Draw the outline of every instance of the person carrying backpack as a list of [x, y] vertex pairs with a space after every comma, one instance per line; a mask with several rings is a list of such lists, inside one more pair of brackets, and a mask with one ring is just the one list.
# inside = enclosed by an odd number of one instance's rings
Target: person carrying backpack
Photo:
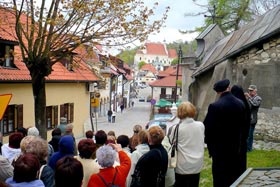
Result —
[[[125, 187], [126, 181], [127, 176], [131, 166], [131, 162], [129, 157], [127, 155], [122, 149], [120, 144], [109, 144], [107, 145], [102, 146], [97, 150], [96, 155], [97, 161], [98, 163], [101, 167], [99, 172], [100, 173], [91, 175], [91, 176], [88, 183], [88, 187]], [[115, 167], [113, 166], [116, 159], [116, 157], [117, 153], [118, 153], [120, 161], [120, 165]]]
[[168, 161], [168, 157], [167, 152], [161, 143], [164, 137], [164, 133], [162, 129], [158, 126], [153, 126], [148, 130], [149, 134], [148, 138], [150, 149], [150, 151], [145, 154], [139, 159], [137, 163], [133, 174], [132, 175], [131, 187], [164, 187], [165, 185], [165, 177], [167, 169]]

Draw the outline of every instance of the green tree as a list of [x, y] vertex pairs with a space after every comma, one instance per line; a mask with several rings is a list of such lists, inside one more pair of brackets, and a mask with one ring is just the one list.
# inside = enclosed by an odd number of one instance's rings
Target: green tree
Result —
[[136, 50], [138, 49], [133, 49], [129, 50], [125, 50], [121, 52], [121, 53], [116, 56], [121, 59], [126, 63], [129, 65], [133, 65], [134, 63], [134, 57], [136, 53]]
[[138, 69], [140, 70], [146, 63], [147, 62], [141, 61], [138, 63]]
[[178, 58], [176, 58], [171, 61], [171, 65], [176, 65], [178, 62]]
[[280, 4], [280, 0], [269, 0], [271, 1], [263, 0], [241, 0], [243, 1], [235, 0], [209, 0], [207, 5], [199, 4], [199, 0], [193, 0], [194, 3], [204, 9], [203, 11], [196, 13], [186, 13], [185, 16], [205, 16], [205, 22], [203, 26], [195, 28], [194, 30], [181, 31], [182, 33], [195, 32], [200, 32], [206, 29], [210, 24], [215, 23], [219, 25], [222, 30], [225, 34], [231, 33], [233, 31], [239, 29], [243, 25], [254, 19], [255, 17], [260, 15], [276, 6]]
[[75, 49], [86, 44], [98, 44], [110, 46], [126, 44], [136, 40], [144, 41], [151, 32], [158, 31], [167, 18], [168, 7], [161, 18], [157, 19], [153, 13], [159, 3], [155, 3], [153, 7], [147, 7], [142, 0], [91, 0], [43, 0], [36, 2], [33, 0], [28, 1], [20, 0], [9, 0], [10, 3], [2, 2], [2, 6], [13, 7], [16, 23], [6, 23], [3, 17], [1, 23], [10, 24], [11, 28], [15, 27], [16, 37], [19, 43], [20, 48], [23, 61], [26, 65], [31, 75], [34, 100], [35, 114], [35, 124], [43, 138], [47, 138], [46, 119], [46, 110], [45, 77], [51, 74], [52, 66], [64, 58], [68, 58], [72, 56]]

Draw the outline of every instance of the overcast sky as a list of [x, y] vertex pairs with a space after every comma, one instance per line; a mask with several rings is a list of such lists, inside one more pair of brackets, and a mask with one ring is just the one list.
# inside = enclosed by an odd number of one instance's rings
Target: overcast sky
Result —
[[[163, 42], [164, 39], [168, 43], [181, 39], [184, 41], [190, 41], [194, 39], [197, 35], [197, 33], [190, 34], [186, 34], [184, 35], [179, 33], [178, 30], [190, 30], [203, 25], [204, 21], [204, 17], [203, 15], [194, 17], [185, 17], [184, 14], [187, 13], [194, 13], [201, 12], [206, 10], [194, 4], [192, 0], [158, 0], [160, 8], [158, 12], [155, 12], [160, 15], [162, 10], [169, 5], [170, 9], [166, 23], [166, 27], [162, 28], [160, 33], [152, 34], [149, 36], [149, 40], [153, 42]], [[206, 4], [208, 0], [197, 0], [196, 2], [200, 4]], [[156, 1], [151, 1], [154, 2]]]

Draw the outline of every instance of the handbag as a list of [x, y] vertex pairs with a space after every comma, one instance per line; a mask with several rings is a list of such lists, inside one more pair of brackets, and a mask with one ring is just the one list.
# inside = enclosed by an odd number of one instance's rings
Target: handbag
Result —
[[[169, 141], [171, 145], [168, 151], [168, 167], [171, 168], [175, 168], [177, 164], [177, 152], [178, 148], [177, 150], [178, 144], [177, 145], [178, 137], [178, 130], [180, 122], [175, 126], [175, 128], [173, 134], [172, 141], [170, 141], [170, 138]], [[169, 138], [169, 136], [167, 137]]]

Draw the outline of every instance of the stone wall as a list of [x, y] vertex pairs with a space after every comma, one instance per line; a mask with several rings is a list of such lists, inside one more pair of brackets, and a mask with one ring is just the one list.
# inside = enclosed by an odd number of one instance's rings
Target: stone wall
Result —
[[258, 114], [259, 119], [255, 131], [255, 139], [260, 140], [276, 142], [280, 142], [280, 80], [280, 72], [280, 36], [271, 39], [250, 49], [243, 52], [235, 59], [232, 67], [233, 72], [233, 82], [237, 82], [238, 84], [242, 85], [245, 90], [251, 84], [256, 84], [258, 87], [258, 93], [263, 99], [262, 103], [261, 108]]
[[272, 110], [262, 109], [259, 110], [258, 115], [258, 122], [255, 129], [255, 134], [254, 138], [257, 140], [261, 140], [265, 141], [276, 142], [280, 143], [280, 135], [279, 137], [280, 131], [280, 108], [273, 108]]

